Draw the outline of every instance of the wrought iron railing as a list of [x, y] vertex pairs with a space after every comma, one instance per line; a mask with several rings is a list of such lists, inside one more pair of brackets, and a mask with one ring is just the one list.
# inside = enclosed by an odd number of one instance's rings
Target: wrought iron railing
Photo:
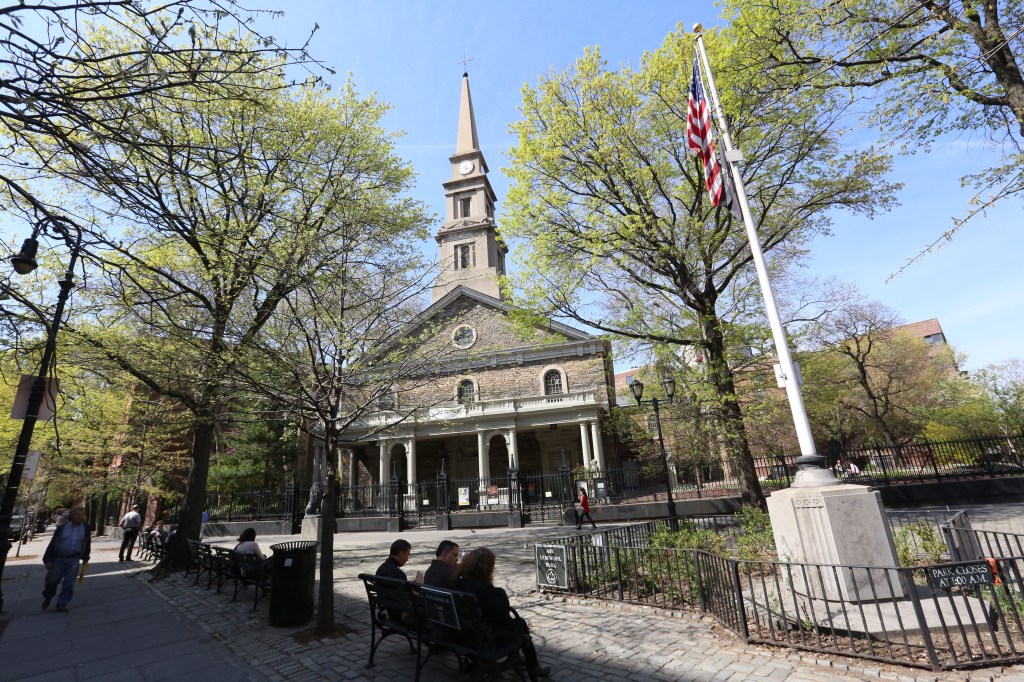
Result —
[[[535, 521], [553, 521], [575, 501], [579, 484], [586, 484], [591, 505], [666, 500], [665, 479], [662, 469], [629, 463], [602, 471], [520, 471], [514, 484], [507, 475], [488, 478], [433, 478], [411, 483], [403, 482], [397, 496], [389, 492], [389, 482], [355, 486], [339, 485], [338, 515], [348, 516], [401, 514], [411, 520], [428, 521], [439, 512], [449, 512], [512, 509], [513, 505]], [[935, 442], [923, 442], [891, 447], [872, 447], [825, 455], [845, 482], [880, 485], [911, 481], [1024, 474], [1024, 434]], [[286, 517], [295, 504], [304, 506], [307, 499], [298, 499], [289, 491], [252, 491], [233, 493], [208, 493], [208, 508], [214, 518], [245, 520]], [[736, 495], [739, 490], [737, 480], [672, 466], [669, 475], [674, 499]], [[754, 459], [755, 470], [765, 491], [789, 486], [796, 471], [795, 456], [783, 455]], [[169, 514], [177, 508], [171, 504]]]
[[[898, 482], [1024, 474], [1024, 432], [1015, 434], [940, 441], [925, 440], [893, 446], [877, 446], [824, 453], [830, 466], [847, 482], [882, 485]], [[785, 481], [787, 486], [796, 469], [795, 456], [781, 455], [755, 459], [755, 467], [763, 484]]]
[[[1005, 664], [1024, 660], [1024, 595], [1020, 556], [970, 562], [905, 568], [738, 560], [695, 550], [609, 545], [607, 532], [563, 538], [553, 543], [565, 548], [567, 588], [541, 587], [588, 597], [708, 613], [748, 641], [938, 670]], [[653, 530], [637, 526], [636, 533]]]

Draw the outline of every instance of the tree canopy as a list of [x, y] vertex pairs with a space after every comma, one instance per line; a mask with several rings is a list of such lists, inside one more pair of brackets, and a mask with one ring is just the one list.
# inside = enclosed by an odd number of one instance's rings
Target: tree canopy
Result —
[[[312, 81], [292, 88], [285, 74], [288, 59], [262, 50], [251, 40], [197, 28], [185, 40], [205, 41], [221, 58], [215, 93], [203, 83], [178, 87], [171, 98], [147, 90], [125, 98], [101, 98], [82, 104], [89, 117], [106, 121], [131, 121], [132, 132], [120, 137], [94, 133], [88, 127], [67, 133], [67, 139], [89, 163], [66, 153], [59, 139], [37, 142], [37, 149], [52, 156], [43, 176], [63, 191], [60, 212], [88, 223], [90, 282], [80, 290], [77, 316], [65, 327], [94, 352], [94, 360], [129, 373], [152, 394], [175, 400], [193, 415], [192, 461], [182, 536], [197, 537], [216, 425], [226, 408], [244, 403], [236, 370], [250, 360], [253, 346], [283, 300], [300, 287], [333, 269], [343, 234], [355, 233], [372, 241], [375, 228], [420, 230], [423, 212], [419, 204], [402, 196], [412, 179], [412, 170], [393, 153], [394, 137], [379, 125], [387, 107], [372, 97], [362, 97], [350, 81], [335, 92]], [[97, 54], [120, 55], [131, 52], [131, 38], [100, 24], [91, 35], [90, 46]], [[123, 60], [114, 57], [100, 63], [114, 72], [125, 68]], [[172, 57], [153, 57], [158, 65]]]
[[[961, 181], [977, 190], [965, 215], [935, 242], [949, 238], [966, 220], [1003, 199], [1019, 197], [1024, 187], [1024, 80], [1020, 66], [1024, 41], [1024, 11], [1019, 0], [726, 0], [724, 12], [736, 30], [744, 32], [761, 59], [751, 65], [774, 90], [777, 98], [795, 96], [798, 89], [823, 92], [848, 92], [865, 100], [864, 121], [881, 129], [888, 140], [902, 141], [906, 151], [928, 150], [933, 142], [949, 134], [968, 137], [988, 158], [984, 170], [964, 176]], [[804, 75], [795, 83], [791, 80], [793, 67]]]
[[[748, 244], [741, 223], [706, 198], [701, 161], [686, 147], [685, 132], [693, 37], [680, 31], [669, 35], [660, 49], [645, 55], [641, 68], [610, 70], [597, 49], [589, 50], [567, 69], [542, 75], [536, 86], [523, 88], [522, 119], [512, 126], [518, 137], [508, 172], [514, 184], [509, 193], [505, 232], [518, 239], [518, 301], [529, 309], [587, 325], [648, 349], [658, 345], [668, 347], [677, 365], [696, 361], [704, 368], [703, 381], [713, 392], [719, 435], [739, 473], [746, 501], [759, 504], [762, 498], [743, 433], [734, 376], [734, 361], [750, 351], [744, 344], [751, 324], [763, 324]], [[808, 93], [773, 106], [760, 78], [748, 67], [761, 56], [750, 52], [740, 32], [707, 33], [711, 61], [736, 143], [744, 152], [743, 173], [761, 243], [777, 269], [793, 261], [808, 238], [829, 230], [831, 209], [844, 209], [868, 215], [887, 206], [896, 187], [885, 179], [889, 158], [873, 149], [844, 149], [839, 142], [846, 105], [832, 94]]]

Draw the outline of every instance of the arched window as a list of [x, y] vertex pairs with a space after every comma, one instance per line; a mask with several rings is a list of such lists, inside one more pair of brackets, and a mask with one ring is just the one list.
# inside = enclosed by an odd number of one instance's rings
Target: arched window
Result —
[[458, 386], [457, 395], [457, 401], [461, 404], [468, 404], [474, 402], [475, 396], [475, 388], [473, 382], [467, 379], [460, 382]]
[[545, 395], [558, 395], [564, 393], [561, 373], [558, 369], [553, 369], [545, 372], [543, 379]]

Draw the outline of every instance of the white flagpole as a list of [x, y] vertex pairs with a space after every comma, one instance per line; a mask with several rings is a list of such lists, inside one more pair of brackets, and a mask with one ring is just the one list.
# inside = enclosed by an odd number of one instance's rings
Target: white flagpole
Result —
[[693, 29], [697, 36], [696, 45], [708, 86], [707, 90], [717, 118], [725, 150], [724, 156], [731, 172], [737, 199], [739, 203], [752, 255], [763, 296], [786, 391], [802, 455], [798, 460], [800, 467], [792, 487], [804, 487], [838, 482], [831, 470], [824, 467], [824, 458], [817, 454], [800, 389], [797, 372], [791, 356], [756, 230], [738, 163], [743, 157], [734, 149], [720, 102], [701, 34], [702, 26], [697, 23]]

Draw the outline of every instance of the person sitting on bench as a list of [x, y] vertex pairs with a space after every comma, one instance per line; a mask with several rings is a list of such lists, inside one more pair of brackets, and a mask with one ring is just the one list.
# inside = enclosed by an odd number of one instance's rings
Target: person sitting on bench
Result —
[[453, 584], [453, 575], [458, 562], [459, 546], [451, 540], [443, 540], [439, 545], [436, 551], [436, 558], [432, 560], [424, 575], [423, 584], [442, 588], [451, 588]]
[[524, 620], [513, 617], [508, 596], [504, 589], [494, 586], [493, 577], [496, 560], [495, 554], [489, 548], [483, 547], [468, 552], [456, 569], [456, 589], [475, 595], [481, 612], [490, 625], [498, 629], [506, 629], [522, 635], [526, 635], [520, 648], [524, 656], [530, 679], [534, 682], [539, 678], [549, 676], [550, 668], [541, 666], [527, 626]]

